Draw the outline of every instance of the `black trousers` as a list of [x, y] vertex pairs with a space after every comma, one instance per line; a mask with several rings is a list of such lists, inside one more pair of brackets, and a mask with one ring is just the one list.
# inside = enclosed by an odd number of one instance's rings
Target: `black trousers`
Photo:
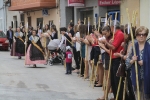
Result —
[[66, 72], [67, 74], [71, 74], [72, 72], [72, 63], [66, 63]]
[[94, 65], [96, 66], [99, 59], [99, 55], [101, 54], [100, 47], [96, 46], [92, 47], [92, 49], [90, 53], [90, 60], [93, 60], [94, 58]]
[[84, 59], [82, 57], [81, 60], [82, 58], [81, 67], [81, 75], [84, 75], [84, 71], [85, 67]]
[[[116, 75], [118, 68], [119, 67], [121, 58], [115, 58], [117, 59], [112, 59], [111, 70], [111, 84], [114, 96], [115, 99], [116, 97], [118, 88], [120, 77], [117, 77]], [[122, 100], [123, 98], [123, 92], [124, 84], [123, 80], [125, 79], [122, 78], [120, 89], [118, 97], [118, 100]], [[126, 92], [125, 100], [129, 100], [129, 98]]]
[[75, 47], [72, 47], [73, 51], [74, 58], [76, 65], [76, 69], [80, 69], [80, 52], [77, 52]]
[[128, 100], [136, 100], [133, 88], [131, 79], [130, 75], [131, 77], [130, 69], [128, 69], [127, 72], [127, 77], [126, 75], [127, 79], [127, 83], [128, 89], [129, 94], [128, 92], [129, 96], [130, 99]]
[[9, 39], [9, 43], [10, 49], [11, 49], [13, 41], [13, 39]]

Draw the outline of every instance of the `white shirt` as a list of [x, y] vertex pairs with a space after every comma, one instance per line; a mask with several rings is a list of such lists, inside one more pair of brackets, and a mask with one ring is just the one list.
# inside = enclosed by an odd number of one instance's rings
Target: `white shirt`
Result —
[[[79, 41], [76, 41], [76, 50], [79, 51], [80, 51], [81, 47], [81, 43], [80, 45]], [[80, 32], [77, 32], [75, 35], [75, 36], [78, 40], [80, 37]]]
[[60, 48], [65, 40], [65, 36], [63, 34], [61, 37], [61, 41], [58, 47]]

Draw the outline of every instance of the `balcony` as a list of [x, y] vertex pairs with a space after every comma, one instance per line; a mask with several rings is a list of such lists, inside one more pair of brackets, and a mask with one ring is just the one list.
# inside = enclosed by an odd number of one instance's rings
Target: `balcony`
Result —
[[39, 9], [48, 8], [52, 8], [56, 7], [56, 0], [11, 0], [11, 6], [9, 8], [10, 11], [23, 11], [32, 10]]

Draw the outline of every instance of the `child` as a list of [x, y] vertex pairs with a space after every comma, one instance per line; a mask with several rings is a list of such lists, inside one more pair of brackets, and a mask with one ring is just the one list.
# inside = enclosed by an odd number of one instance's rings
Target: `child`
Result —
[[67, 49], [65, 57], [66, 59], [66, 74], [72, 74], [72, 68], [71, 70], [72, 62], [72, 55], [71, 48], [72, 47], [68, 46], [66, 47], [66, 51]]
[[30, 36], [28, 41], [29, 45], [26, 56], [26, 60], [24, 61], [26, 61], [26, 65], [33, 65], [33, 67], [36, 67], [36, 64], [46, 64], [46, 61], [44, 55], [45, 57], [44, 50], [40, 41], [40, 38], [37, 36], [36, 31], [37, 30], [33, 30], [32, 33], [32, 35]]

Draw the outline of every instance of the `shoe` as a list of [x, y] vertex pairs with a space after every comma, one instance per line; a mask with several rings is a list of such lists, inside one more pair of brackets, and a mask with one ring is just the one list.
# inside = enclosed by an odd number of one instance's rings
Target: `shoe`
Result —
[[95, 83], [94, 87], [98, 87], [102, 87], [102, 85], [99, 85], [97, 86]]
[[96, 80], [94, 84], [98, 84], [98, 80], [97, 82]]
[[21, 59], [21, 57], [18, 57], [18, 59]]
[[80, 77], [84, 77], [84, 75], [80, 75]]
[[80, 71], [76, 69], [77, 70], [71, 71], [74, 73], [78, 73]]
[[74, 70], [76, 69], [72, 67], [72, 70]]
[[70, 73], [65, 73], [67, 75]]
[[88, 81], [90, 80], [89, 77], [86, 77], [85, 80]]

